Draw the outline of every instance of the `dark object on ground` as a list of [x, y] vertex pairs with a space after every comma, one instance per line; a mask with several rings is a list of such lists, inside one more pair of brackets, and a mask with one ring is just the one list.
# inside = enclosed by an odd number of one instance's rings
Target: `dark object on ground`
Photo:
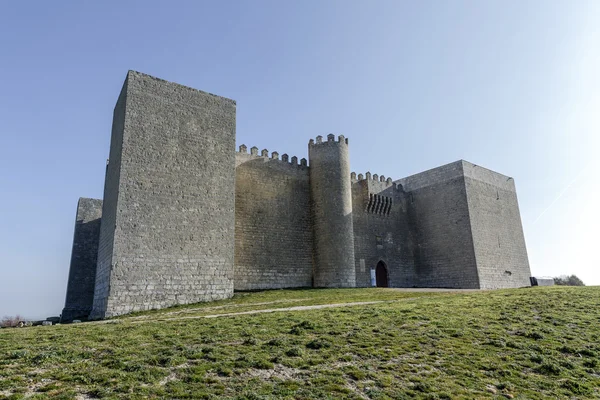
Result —
[[555, 283], [553, 278], [545, 277], [530, 277], [531, 285], [534, 286], [553, 286]]

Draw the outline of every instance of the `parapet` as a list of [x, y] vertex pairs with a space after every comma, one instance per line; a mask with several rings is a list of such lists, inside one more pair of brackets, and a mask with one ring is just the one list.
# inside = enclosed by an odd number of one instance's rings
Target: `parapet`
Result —
[[391, 177], [386, 178], [384, 175], [372, 174], [368, 171], [363, 177], [363, 173], [356, 174], [356, 172], [351, 172], [351, 180], [353, 183], [365, 180], [376, 182], [384, 183], [386, 187], [394, 185], [393, 181]]
[[340, 135], [339, 134], [337, 142], [335, 139], [335, 135], [333, 134], [328, 134], [327, 136], [327, 140], [323, 142], [323, 136], [320, 135], [316, 137], [316, 140], [310, 139], [309, 144], [309, 146], [324, 144], [339, 143], [343, 143], [348, 144], [348, 139], [347, 137], [346, 139], [344, 135]]
[[291, 157], [287, 154], [283, 154], [279, 159], [279, 152], [273, 150], [269, 158], [269, 153], [268, 149], [262, 149], [260, 156], [258, 153], [258, 147], [254, 146], [250, 149], [250, 153], [248, 155], [247, 146], [243, 144], [239, 146], [238, 154], [243, 154], [249, 156], [253, 156], [257, 158], [262, 158], [275, 161], [280, 161], [278, 162], [288, 164], [291, 166], [295, 166], [299, 168], [308, 168], [308, 164], [306, 158], [302, 158], [298, 164], [298, 157], [294, 156]]

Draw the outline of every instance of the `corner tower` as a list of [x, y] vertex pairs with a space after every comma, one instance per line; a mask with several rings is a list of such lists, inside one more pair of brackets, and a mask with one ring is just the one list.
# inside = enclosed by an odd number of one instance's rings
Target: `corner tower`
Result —
[[315, 141], [311, 139], [309, 143], [309, 153], [311, 201], [314, 237], [314, 287], [355, 287], [356, 283], [352, 210], [352, 200], [348, 141], [341, 134], [336, 142], [334, 134], [329, 134], [325, 143], [319, 135]]
[[99, 241], [92, 319], [106, 318], [131, 312], [226, 298], [233, 296], [235, 140], [235, 101], [135, 72], [129, 71], [114, 112], [109, 162], [107, 166]]

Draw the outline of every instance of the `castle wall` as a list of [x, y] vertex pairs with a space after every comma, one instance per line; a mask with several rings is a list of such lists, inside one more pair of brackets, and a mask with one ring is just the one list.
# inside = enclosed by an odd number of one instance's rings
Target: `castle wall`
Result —
[[96, 273], [96, 267], [102, 210], [102, 200], [86, 198], [80, 198], [78, 202], [75, 225], [71, 259], [65, 304], [61, 317], [61, 322], [69, 322], [75, 319], [84, 319], [88, 317], [92, 308]]
[[241, 146], [239, 154], [234, 151], [236, 102], [130, 70], [114, 110], [109, 161], [107, 165], [103, 200], [79, 199], [64, 319], [84, 316], [91, 309], [90, 319], [103, 318], [130, 312], [230, 297], [234, 289], [243, 290], [312, 286], [319, 287], [371, 286], [371, 270], [382, 260], [387, 268], [390, 287], [413, 287], [494, 288], [529, 286], [530, 272], [514, 183], [510, 178], [462, 160], [392, 182], [368, 173], [365, 178], [351, 174], [347, 139], [332, 135], [309, 142], [310, 169], [305, 159], [261, 152]]
[[530, 286], [530, 271], [514, 181], [514, 179], [464, 161], [463, 165], [471, 228], [481, 289], [509, 288]]
[[[231, 100], [138, 73], [129, 71], [121, 98], [125, 98], [124, 106], [117, 104], [110, 159], [104, 195], [110, 200], [103, 207], [116, 217], [105, 222], [114, 228], [111, 253], [109, 234], [104, 235], [104, 219], [102, 224], [101, 243], [104, 247], [102, 277], [94, 303], [94, 317], [107, 317], [136, 311], [231, 297], [233, 290], [234, 220], [234, 190], [235, 102]], [[104, 301], [101, 294], [109, 292]]]
[[371, 269], [376, 267], [379, 261], [383, 261], [386, 265], [388, 270], [389, 287], [411, 287], [414, 283], [414, 263], [407, 217], [406, 202], [401, 187], [392, 184], [391, 180], [382, 182], [377, 175], [371, 176], [367, 173], [367, 178], [359, 180], [354, 179], [352, 184], [353, 208], [354, 250], [356, 259], [356, 287], [371, 287]]
[[415, 286], [427, 287], [479, 288], [479, 280], [471, 231], [468, 202], [462, 161], [453, 163], [402, 179], [396, 182], [402, 185], [407, 194], [407, 200], [409, 220], [414, 239], [414, 248], [416, 272]]
[[[282, 155], [282, 161], [275, 152], [271, 157], [248, 154], [244, 145], [241, 152], [236, 153], [235, 224], [235, 290], [269, 289], [312, 286], [312, 232], [310, 210], [309, 170], [304, 159], [301, 166], [294, 156], [291, 163], [287, 155]], [[253, 148], [253, 152], [257, 153], [257, 149]]]

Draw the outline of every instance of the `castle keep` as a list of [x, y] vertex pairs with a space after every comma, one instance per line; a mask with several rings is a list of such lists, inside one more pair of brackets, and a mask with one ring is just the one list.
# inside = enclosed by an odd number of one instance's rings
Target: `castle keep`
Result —
[[130, 70], [115, 107], [103, 200], [79, 198], [66, 300], [62, 319], [111, 317], [129, 312], [231, 297], [234, 290], [247, 290], [304, 287], [435, 287], [485, 289], [529, 286], [530, 271], [513, 179], [462, 160], [398, 180], [367, 173], [358, 175], [350, 170], [349, 141], [343, 136], [318, 136], [308, 142], [308, 160], [243, 145], [235, 150], [236, 102]]

